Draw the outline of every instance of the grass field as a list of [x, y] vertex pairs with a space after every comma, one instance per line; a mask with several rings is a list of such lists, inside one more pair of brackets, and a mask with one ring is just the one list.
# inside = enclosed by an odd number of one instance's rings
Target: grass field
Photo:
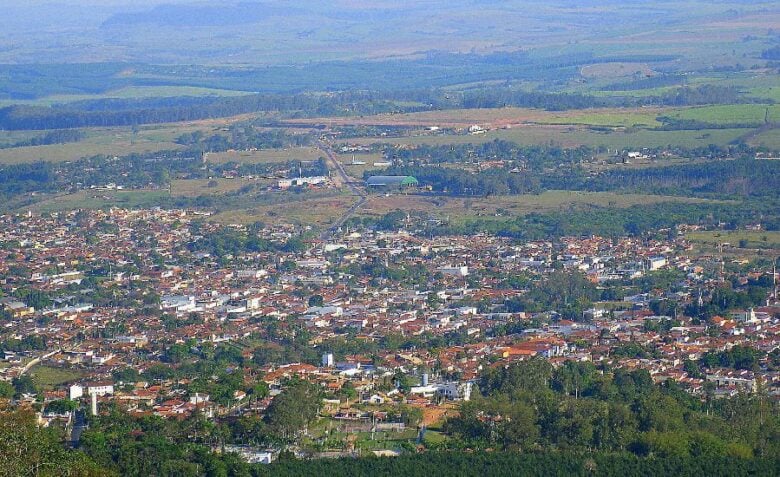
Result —
[[780, 128], [774, 128], [760, 133], [750, 138], [748, 142], [755, 145], [760, 145], [768, 148], [777, 150], [780, 149]]
[[774, 231], [752, 231], [739, 230], [735, 231], [702, 231], [690, 232], [686, 234], [686, 238], [690, 241], [712, 246], [716, 246], [728, 244], [733, 247], [760, 249], [765, 249], [780, 250], [780, 232]]
[[98, 139], [94, 138], [88, 138], [78, 143], [74, 143], [6, 149], [0, 149], [0, 164], [15, 164], [42, 161], [60, 162], [71, 161], [96, 155], [126, 155], [132, 153], [140, 153], [178, 149], [182, 146], [169, 142], [157, 142], [140, 139], [133, 140], [118, 133], [115, 142], [108, 142], [102, 137]]
[[296, 123], [327, 124], [332, 126], [343, 125], [387, 125], [417, 127], [438, 126], [442, 127], [465, 128], [475, 124], [493, 128], [530, 123], [553, 124], [625, 125], [640, 124], [653, 125], [655, 117], [673, 110], [669, 108], [601, 108], [555, 112], [538, 109], [507, 107], [505, 108], [479, 109], [458, 109], [399, 114], [383, 114], [361, 117], [329, 118], [316, 118], [305, 120], [295, 120]]
[[732, 105], [725, 105], [707, 106], [682, 109], [669, 113], [670, 116], [675, 118], [693, 120], [717, 124], [755, 123], [758, 124], [763, 124], [767, 115], [770, 122], [775, 122], [780, 121], [780, 105], [746, 104], [736, 104]]
[[176, 180], [172, 181], [171, 188], [171, 195], [175, 197], [195, 197], [203, 195], [218, 195], [237, 191], [243, 187], [249, 185], [261, 185], [265, 186], [269, 185], [274, 181], [261, 179], [257, 180], [242, 179], [240, 178], [232, 179], [216, 178], [211, 180], [207, 179], [198, 179]]
[[[35, 162], [40, 160], [58, 162], [71, 161], [96, 155], [122, 156], [132, 153], [141, 153], [180, 149], [184, 146], [175, 143], [175, 139], [182, 134], [200, 130], [208, 135], [215, 134], [217, 130], [237, 121], [252, 117], [247, 115], [221, 119], [140, 126], [135, 132], [129, 127], [85, 128], [86, 138], [76, 143], [4, 149], [0, 149], [0, 164], [9, 164]], [[8, 143], [44, 134], [46, 131], [16, 131], [12, 132], [0, 132], [0, 143]]]
[[55, 386], [81, 378], [84, 374], [84, 373], [74, 370], [44, 366], [34, 366], [30, 372], [31, 376], [37, 385], [45, 389], [49, 389]]
[[645, 127], [653, 127], [660, 126], [661, 123], [656, 119], [659, 114], [659, 110], [649, 109], [646, 111], [621, 111], [609, 112], [605, 111], [591, 112], [585, 112], [580, 114], [552, 115], [551, 118], [542, 120], [536, 122], [543, 124], [580, 125], [593, 126], [618, 127], [630, 127], [634, 126]]
[[209, 153], [207, 157], [208, 162], [216, 164], [221, 164], [232, 162], [252, 164], [271, 163], [286, 163], [292, 161], [313, 161], [325, 155], [319, 149], [312, 147], [295, 147], [297, 148], [274, 149], [267, 149], [255, 151], [233, 151], [213, 153]]

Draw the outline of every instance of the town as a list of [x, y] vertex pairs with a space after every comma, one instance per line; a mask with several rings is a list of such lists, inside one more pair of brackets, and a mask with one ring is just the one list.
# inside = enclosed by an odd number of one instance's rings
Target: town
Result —
[[[0, 393], [16, 407], [34, 409], [42, 426], [61, 427], [74, 445], [95, 417], [117, 412], [132, 416], [158, 416], [167, 420], [202, 418], [216, 424], [229, 423], [233, 434], [221, 442], [222, 450], [236, 452], [249, 462], [270, 462], [286, 451], [315, 456], [392, 455], [405, 447], [448, 439], [446, 421], [459, 413], [460, 406], [478, 396], [485, 374], [521, 363], [545, 361], [555, 370], [578, 362], [596, 370], [646, 371], [654, 383], [673, 382], [694, 399], [705, 401], [761, 393], [776, 401], [780, 394], [780, 315], [775, 256], [740, 257], [729, 243], [704, 252], [685, 237], [693, 225], [660, 232], [656, 238], [580, 236], [529, 242], [492, 235], [424, 235], [411, 224], [387, 232], [366, 227], [340, 231], [324, 240], [307, 227], [285, 224], [220, 225], [209, 221], [202, 210], [114, 209], [0, 215], [1, 282]], [[286, 432], [284, 444], [259, 438], [240, 424], [278, 410], [288, 389], [305, 385], [310, 402], [278, 426]]]

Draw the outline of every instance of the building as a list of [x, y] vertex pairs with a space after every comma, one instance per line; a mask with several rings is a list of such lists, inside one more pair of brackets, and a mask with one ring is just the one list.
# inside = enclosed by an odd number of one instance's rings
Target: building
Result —
[[419, 185], [419, 181], [413, 176], [371, 176], [366, 180], [366, 185], [373, 188], [398, 188], [415, 187]]
[[652, 257], [647, 259], [645, 264], [647, 269], [651, 271], [659, 270], [667, 265], [667, 258], [660, 256]]
[[284, 189], [294, 186], [317, 185], [327, 184], [330, 179], [324, 176], [314, 176], [310, 177], [302, 177], [290, 179], [280, 179], [277, 184], [279, 188]]
[[446, 266], [438, 268], [442, 274], [447, 275], [454, 276], [463, 277], [468, 276], [469, 272], [468, 266]]

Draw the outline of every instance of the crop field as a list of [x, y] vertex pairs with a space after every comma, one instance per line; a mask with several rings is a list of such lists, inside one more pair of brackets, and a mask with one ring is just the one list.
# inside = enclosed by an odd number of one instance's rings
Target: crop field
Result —
[[208, 162], [216, 164], [222, 164], [232, 162], [250, 164], [275, 163], [285, 163], [293, 161], [314, 161], [323, 156], [325, 154], [318, 149], [313, 147], [293, 147], [295, 148], [275, 149], [266, 149], [254, 151], [232, 151], [213, 153], [209, 153], [207, 157]]

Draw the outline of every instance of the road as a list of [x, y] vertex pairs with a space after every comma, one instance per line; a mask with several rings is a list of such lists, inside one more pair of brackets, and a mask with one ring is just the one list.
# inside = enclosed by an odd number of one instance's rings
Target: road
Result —
[[329, 239], [352, 215], [366, 203], [367, 199], [367, 195], [362, 188], [358, 187], [346, 172], [343, 165], [336, 158], [329, 144], [324, 141], [319, 141], [318, 146], [326, 155], [328, 160], [331, 164], [332, 168], [336, 170], [336, 177], [334, 177], [334, 183], [339, 187], [346, 186], [359, 199], [326, 230], [320, 235], [320, 239], [324, 241]]
[[20, 376], [25, 374], [27, 372], [33, 367], [42, 361], [60, 352], [60, 348], [57, 349], [44, 355], [40, 357], [35, 358], [25, 365], [21, 372], [20, 371]]

